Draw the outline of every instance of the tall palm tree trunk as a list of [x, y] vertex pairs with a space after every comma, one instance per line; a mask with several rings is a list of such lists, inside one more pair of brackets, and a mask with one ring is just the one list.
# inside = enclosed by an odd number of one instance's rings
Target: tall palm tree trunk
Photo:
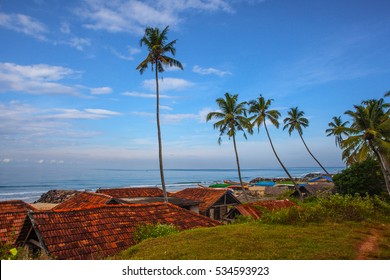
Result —
[[324, 171], [328, 176], [331, 176], [328, 172], [316, 158], [311, 152], [307, 145], [306, 144], [303, 137], [301, 133], [299, 133], [301, 139], [304, 145], [308, 152], [313, 158], [317, 163]]
[[389, 195], [390, 195], [390, 174], [388, 169], [386, 168], [387, 164], [380, 153], [375, 147], [372, 142], [372, 140], [368, 140], [369, 145], [371, 149], [372, 149], [378, 160], [379, 161], [381, 170], [384, 177], [386, 187]]
[[287, 175], [292, 182], [301, 199], [303, 198], [301, 191], [300, 191], [298, 186], [286, 168], [281, 161], [277, 154], [273, 145], [273, 143], [269, 134], [266, 124], [265, 119], [264, 122], [264, 126], [270, 143], [273, 151], [279, 163], [284, 170]]
[[158, 136], [159, 156], [159, 163], [161, 182], [162, 188], [164, 196], [164, 203], [168, 203], [167, 191], [166, 190], [163, 165], [162, 150], [162, 145], [161, 130], [160, 126], [159, 107], [159, 88], [158, 77], [157, 60], [156, 62], [155, 74], [156, 84], [156, 114], [157, 128]]
[[233, 141], [235, 154], [236, 158], [236, 162], [237, 166], [239, 179], [240, 183], [244, 196], [245, 200], [248, 202], [249, 202], [246, 191], [244, 187], [241, 175], [240, 165], [239, 160], [237, 149], [235, 137], [235, 135], [233, 135]]

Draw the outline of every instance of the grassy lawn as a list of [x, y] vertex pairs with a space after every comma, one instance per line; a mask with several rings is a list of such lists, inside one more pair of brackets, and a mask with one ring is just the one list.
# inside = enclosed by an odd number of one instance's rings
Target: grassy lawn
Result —
[[191, 230], [160, 238], [149, 239], [117, 255], [114, 259], [171, 259], [194, 260], [221, 259], [268, 259], [275, 260], [280, 259], [285, 260], [300, 259], [304, 260], [343, 259], [356, 259], [359, 254], [360, 245], [368, 238], [373, 228], [380, 228], [377, 250], [368, 256], [373, 259], [390, 259], [390, 224], [378, 224], [350, 222], [334, 223], [308, 224], [304, 226], [265, 224], [256, 222], [242, 224], [228, 225], [212, 228], [206, 228]]

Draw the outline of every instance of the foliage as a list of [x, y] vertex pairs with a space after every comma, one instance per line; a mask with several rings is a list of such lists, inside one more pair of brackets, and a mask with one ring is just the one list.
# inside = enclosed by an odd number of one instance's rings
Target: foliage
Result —
[[333, 178], [335, 184], [335, 188], [338, 193], [345, 194], [353, 194], [358, 193], [362, 195], [367, 193], [371, 195], [379, 194], [383, 191], [384, 187], [384, 179], [381, 172], [378, 162], [373, 160], [367, 160], [360, 163], [354, 163], [348, 168], [344, 170], [340, 173], [335, 175]]
[[159, 223], [155, 224], [147, 224], [139, 225], [136, 229], [134, 235], [134, 241], [137, 242], [137, 243], [149, 238], [153, 238], [170, 235], [179, 232], [179, 231], [175, 226], [168, 224], [162, 224]]
[[315, 200], [308, 203], [300, 203], [300, 205], [286, 209], [282, 209], [276, 212], [265, 212], [262, 218], [262, 222], [265, 222], [281, 224], [300, 224], [326, 222], [360, 221], [369, 220], [386, 220], [390, 213], [390, 203], [389, 203], [377, 196], [365, 196], [363, 197], [358, 194], [354, 195], [346, 195], [337, 194], [333, 195], [320, 197]]
[[230, 138], [235, 136], [237, 131], [242, 131], [245, 139], [247, 138], [245, 131], [246, 130], [251, 133], [250, 123], [246, 115], [247, 110], [246, 107], [247, 102], [238, 102], [238, 94], [234, 94], [232, 95], [227, 92], [225, 94], [225, 98], [221, 98], [215, 99], [219, 107], [220, 111], [212, 112], [208, 113], [205, 121], [209, 121], [213, 119], [219, 120], [214, 124], [214, 129], [219, 129], [220, 133], [218, 140], [218, 143], [221, 144], [222, 139], [221, 137], [225, 134]]
[[[254, 222], [249, 223], [225, 225], [211, 228], [201, 228], [184, 231], [172, 236], [150, 239], [130, 248], [117, 255], [115, 259], [174, 260], [264, 260], [268, 259], [276, 260], [280, 259], [285, 260], [297, 259], [302, 260], [337, 259], [356, 259], [360, 245], [367, 237], [373, 227], [379, 224], [355, 222], [308, 224], [304, 227], [292, 225], [269, 224]], [[383, 227], [383, 236], [390, 235], [390, 225], [386, 223]], [[381, 259], [390, 259], [390, 253], [387, 249], [381, 252]], [[378, 237], [379, 244], [385, 242], [384, 238]], [[377, 258], [376, 252], [373, 252], [372, 258]]]
[[0, 259], [3, 260], [14, 260], [18, 258], [18, 249], [8, 244], [2, 244], [0, 247]]

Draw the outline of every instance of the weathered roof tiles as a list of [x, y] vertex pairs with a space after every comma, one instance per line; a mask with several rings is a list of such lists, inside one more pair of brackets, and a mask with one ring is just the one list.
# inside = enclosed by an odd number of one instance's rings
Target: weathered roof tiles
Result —
[[20, 200], [11, 200], [9, 201], [4, 201], [0, 202], [0, 243], [14, 244], [22, 226], [28, 210], [37, 210], [29, 204]]
[[125, 198], [146, 197], [162, 197], [163, 195], [163, 190], [157, 187], [128, 187], [126, 188], [117, 188], [103, 189], [99, 189], [95, 192], [105, 194], [115, 198]]
[[173, 196], [177, 196], [176, 197], [188, 199], [201, 202], [199, 206], [200, 213], [204, 213], [224, 196], [226, 195], [229, 196], [229, 199], [233, 200], [234, 204], [240, 203], [232, 194], [231, 196], [230, 190], [223, 189], [201, 188], [187, 188], [169, 195]]
[[118, 202], [110, 196], [105, 194], [100, 193], [82, 192], [81, 192], [76, 194], [72, 197], [65, 201], [61, 203], [52, 209], [53, 211], [64, 210], [69, 210], [87, 208], [93, 206], [100, 206], [112, 203], [117, 204], [118, 204]]
[[29, 228], [33, 227], [35, 233], [38, 238], [41, 245], [51, 257], [59, 259], [97, 259], [106, 257], [117, 253], [122, 250], [127, 248], [134, 244], [133, 235], [138, 225], [142, 224], [155, 223], [172, 224], [181, 229], [187, 229], [199, 227], [207, 227], [220, 225], [220, 223], [190, 211], [181, 208], [171, 204], [157, 203], [149, 204], [107, 205], [80, 210], [68, 211], [38, 212], [30, 212], [21, 232], [18, 239], [19, 242], [27, 242], [32, 235], [28, 236]]

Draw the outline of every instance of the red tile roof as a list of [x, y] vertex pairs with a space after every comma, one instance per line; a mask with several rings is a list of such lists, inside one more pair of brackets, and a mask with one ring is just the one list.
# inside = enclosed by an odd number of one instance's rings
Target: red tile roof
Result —
[[155, 187], [128, 187], [126, 188], [119, 188], [103, 189], [99, 189], [95, 192], [100, 193], [102, 193], [111, 196], [115, 198], [125, 198], [146, 197], [162, 197], [163, 193], [162, 189]]
[[199, 209], [200, 212], [203, 213], [205, 212], [217, 202], [220, 198], [226, 194], [228, 194], [229, 190], [220, 189], [206, 188], [189, 188], [173, 193], [169, 194], [172, 196], [176, 196], [176, 197], [188, 199], [200, 202]]
[[35, 210], [35, 208], [28, 204], [20, 200], [11, 200], [9, 201], [4, 201], [0, 202], [0, 243], [4, 243], [13, 244], [16, 240], [21, 229], [26, 216], [27, 211], [31, 210]]
[[[220, 225], [220, 223], [190, 211], [181, 208], [171, 204], [157, 203], [152, 204], [108, 205], [87, 209], [71, 211], [41, 212], [35, 212], [29, 213], [30, 220], [26, 221], [24, 225], [23, 232], [28, 232], [28, 227], [33, 225], [36, 233], [41, 237], [41, 242], [47, 250], [50, 256], [59, 259], [96, 259], [103, 258], [117, 253], [133, 245], [134, 246], [133, 235], [137, 226], [141, 224], [154, 223], [172, 224], [181, 229], [187, 229], [199, 227], [207, 227]], [[22, 241], [27, 237], [20, 234], [18, 241]]]
[[112, 201], [112, 197], [101, 193], [81, 192], [76, 194], [72, 197], [65, 201], [61, 203], [52, 209], [53, 211], [62, 210], [70, 210], [78, 208], [82, 209], [83, 208], [87, 208], [95, 206], [100, 206], [105, 205], [111, 201]]
[[259, 201], [251, 203], [246, 204], [236, 205], [235, 208], [241, 215], [246, 216], [251, 216], [256, 219], [258, 219], [262, 216], [262, 212], [261, 207], [267, 208], [267, 209], [272, 211], [274, 210], [278, 210], [284, 208], [288, 208], [296, 205], [295, 203], [290, 201], [287, 199], [285, 200], [269, 200]]

